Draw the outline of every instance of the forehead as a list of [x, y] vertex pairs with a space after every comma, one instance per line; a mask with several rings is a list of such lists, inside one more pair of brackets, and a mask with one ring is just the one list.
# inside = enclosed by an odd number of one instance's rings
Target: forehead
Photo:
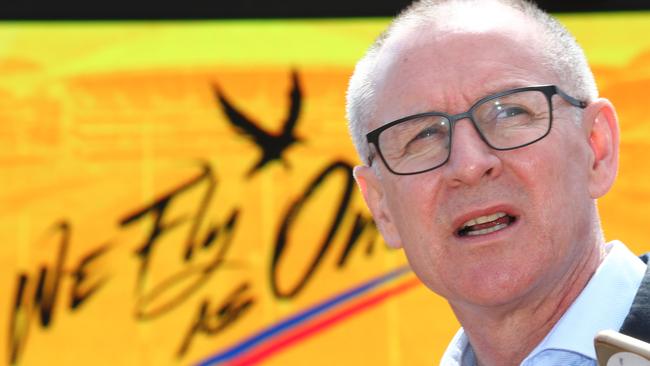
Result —
[[374, 117], [370, 129], [406, 115], [433, 110], [455, 113], [463, 112], [474, 102], [484, 96], [511, 88], [531, 85], [556, 83], [556, 77], [545, 64], [542, 54], [543, 44], [538, 26], [517, 11], [498, 5], [442, 9], [438, 14], [436, 24], [406, 26], [398, 29], [386, 42], [378, 55], [374, 73], [376, 90]]

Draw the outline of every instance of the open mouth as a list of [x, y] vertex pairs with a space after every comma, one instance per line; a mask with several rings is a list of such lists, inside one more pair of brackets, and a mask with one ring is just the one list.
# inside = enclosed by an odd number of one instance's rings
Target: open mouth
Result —
[[466, 222], [456, 231], [456, 235], [462, 237], [484, 235], [498, 231], [503, 229], [514, 223], [516, 221], [516, 217], [509, 215], [504, 212], [498, 212], [493, 214], [477, 217]]

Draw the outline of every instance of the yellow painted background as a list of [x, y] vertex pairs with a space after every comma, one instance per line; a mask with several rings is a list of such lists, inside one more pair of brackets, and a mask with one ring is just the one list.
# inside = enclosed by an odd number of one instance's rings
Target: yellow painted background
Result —
[[[42, 265], [54, 266], [60, 237], [53, 229], [62, 220], [70, 224], [70, 243], [50, 326], [40, 327], [36, 312], [23, 312], [19, 320], [31, 319], [18, 364], [176, 365], [197, 363], [278, 321], [406, 263], [400, 252], [387, 250], [370, 229], [342, 266], [336, 266], [356, 213], [368, 215], [356, 190], [333, 243], [304, 289], [291, 299], [276, 299], [270, 289], [270, 264], [279, 227], [288, 209], [319, 173], [332, 162], [357, 163], [345, 126], [344, 93], [352, 67], [388, 20], [349, 20], [271, 21], [40, 23], [0, 23], [0, 323], [0, 362], [9, 363], [10, 330], [18, 274], [26, 273], [33, 281]], [[612, 192], [599, 202], [607, 239], [623, 239], [637, 254], [650, 250], [646, 228], [650, 221], [650, 174], [646, 155], [650, 147], [650, 14], [642, 13], [561, 16], [585, 48], [603, 94], [618, 107], [622, 133], [620, 176]], [[217, 184], [197, 233], [200, 238], [238, 212], [225, 262], [197, 291], [163, 316], [145, 321], [136, 319], [138, 258], [135, 253], [149, 234], [154, 221], [150, 215], [129, 226], [119, 225], [122, 219], [200, 173], [202, 165], [210, 166]], [[270, 365], [435, 365], [458, 325], [444, 301], [420, 285], [281, 351], [263, 362]], [[285, 151], [285, 164], [275, 161], [251, 177], [246, 174], [259, 158], [259, 149], [230, 126], [213, 93], [217, 86], [230, 101], [268, 131], [278, 131], [287, 112], [291, 70], [297, 71], [303, 95], [301, 113], [295, 131], [304, 140]], [[341, 171], [330, 176], [296, 220], [278, 276], [286, 288], [291, 286], [316, 252], [329, 227], [346, 176]], [[159, 239], [153, 251], [149, 275], [143, 286], [150, 289], [173, 273], [209, 262], [225, 239], [217, 238], [212, 248], [197, 248], [191, 261], [181, 260], [191, 221], [208, 186], [201, 182], [172, 201], [164, 219], [180, 223]], [[255, 302], [243, 316], [219, 333], [195, 336], [186, 353], [179, 357], [176, 352], [205, 299], [214, 310], [241, 283], [248, 283], [247, 293]], [[74, 312], [68, 306], [73, 284], [72, 271], [85, 255], [103, 246], [109, 248], [88, 268], [105, 284]]]

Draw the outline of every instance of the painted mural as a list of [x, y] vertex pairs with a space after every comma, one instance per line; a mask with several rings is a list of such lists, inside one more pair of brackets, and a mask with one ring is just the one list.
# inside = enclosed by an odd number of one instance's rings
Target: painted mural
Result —
[[[0, 362], [10, 365], [419, 365], [435, 365], [458, 325], [445, 301], [423, 287], [409, 270], [402, 252], [386, 248], [355, 186], [350, 171], [358, 163], [346, 129], [343, 95], [355, 61], [389, 21], [385, 19], [353, 20], [118, 22], [17, 22], [0, 24], [0, 233]], [[621, 168], [616, 186], [599, 204], [607, 238], [624, 240], [637, 254], [650, 250], [646, 227], [650, 222], [650, 167], [646, 153], [650, 149], [650, 32], [650, 13], [591, 14], [561, 16], [587, 51], [603, 95], [616, 104], [621, 122]]]

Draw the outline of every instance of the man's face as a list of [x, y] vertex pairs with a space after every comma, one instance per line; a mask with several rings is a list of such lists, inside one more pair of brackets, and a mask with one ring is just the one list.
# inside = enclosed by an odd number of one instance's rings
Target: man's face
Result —
[[[460, 120], [454, 127], [450, 159], [446, 164], [432, 171], [411, 176], [399, 176], [390, 173], [377, 156], [374, 161], [381, 173], [378, 177], [371, 168], [358, 168], [356, 174], [364, 190], [364, 195], [388, 243], [403, 247], [413, 270], [428, 287], [445, 297], [454, 305], [473, 304], [492, 306], [514, 302], [550, 292], [548, 287], [569, 277], [594, 244], [593, 222], [596, 218], [593, 193], [589, 191], [590, 167], [594, 160], [588, 131], [582, 126], [575, 108], [556, 95], [553, 99], [553, 125], [548, 137], [529, 146], [509, 151], [493, 151], [481, 139], [469, 120]], [[490, 94], [518, 87], [546, 84], [561, 84], [555, 75], [542, 65], [539, 40], [531, 26], [514, 14], [510, 20], [506, 11], [501, 24], [475, 24], [469, 31], [461, 24], [435, 30], [416, 29], [398, 34], [386, 44], [380, 56], [375, 75], [378, 82], [374, 118], [366, 132], [398, 118], [421, 112], [438, 111], [454, 114], [465, 112], [477, 100]], [[491, 220], [502, 213], [514, 218], [513, 222], [498, 231], [470, 236], [459, 235], [459, 229], [472, 220]]]

